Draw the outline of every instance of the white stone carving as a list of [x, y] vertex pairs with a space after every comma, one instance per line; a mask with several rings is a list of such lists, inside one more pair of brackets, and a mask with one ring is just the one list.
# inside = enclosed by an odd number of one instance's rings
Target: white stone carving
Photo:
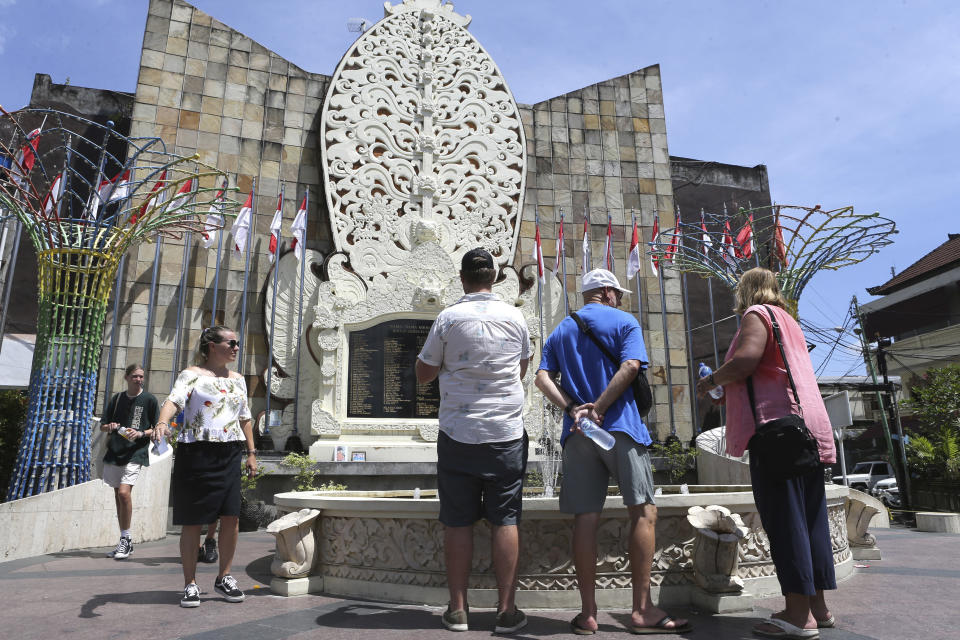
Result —
[[276, 550], [275, 557], [271, 564], [271, 570], [274, 575], [281, 578], [295, 578], [307, 576], [314, 563], [316, 546], [313, 525], [320, 511], [315, 509], [302, 509], [296, 512], [289, 513], [270, 523], [265, 529], [276, 537]]
[[688, 510], [687, 520], [694, 529], [695, 535], [693, 553], [694, 579], [699, 586], [710, 593], [735, 593], [743, 590], [744, 582], [737, 574], [739, 555], [739, 541], [746, 537], [749, 530], [743, 523], [741, 517], [723, 506], [711, 505], [706, 507], [694, 506]]
[[332, 79], [321, 117], [321, 149], [335, 246], [357, 275], [368, 283], [380, 276], [398, 274], [415, 245], [413, 227], [426, 220], [444, 228], [436, 237], [455, 264], [464, 252], [479, 245], [489, 249], [500, 265], [509, 264], [513, 258], [524, 191], [525, 139], [517, 105], [494, 62], [466, 29], [471, 18], [454, 13], [452, 5], [435, 0], [407, 0], [398, 5], [385, 4], [385, 17], [358, 39], [345, 55]]

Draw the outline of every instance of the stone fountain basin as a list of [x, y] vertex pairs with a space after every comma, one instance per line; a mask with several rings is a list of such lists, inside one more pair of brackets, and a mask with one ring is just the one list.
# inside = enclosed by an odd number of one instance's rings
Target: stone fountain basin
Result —
[[[411, 491], [383, 492], [292, 492], [276, 494], [273, 501], [281, 513], [311, 508], [321, 512], [314, 525], [317, 553], [308, 579], [274, 580], [271, 589], [286, 596], [312, 592], [393, 602], [443, 606], [449, 600], [443, 558], [443, 525], [438, 521], [439, 505], [434, 492], [424, 492], [415, 500]], [[694, 532], [686, 518], [690, 506], [721, 505], [740, 515], [750, 531], [739, 544], [739, 576], [745, 582], [745, 590], [756, 597], [781, 593], [750, 487], [738, 485], [711, 486], [691, 485], [689, 494], [680, 494], [677, 487], [665, 486], [657, 501], [656, 547], [651, 576], [653, 599], [665, 605], [689, 604], [695, 588], [692, 561]], [[525, 497], [520, 533], [519, 606], [531, 608], [578, 608], [580, 604], [571, 552], [573, 517], [559, 512], [557, 498]], [[598, 535], [597, 602], [603, 608], [628, 608], [631, 604], [630, 560], [627, 552], [628, 512], [619, 495], [607, 497]], [[470, 579], [470, 604], [475, 607], [494, 607], [497, 599], [491, 560], [488, 525], [483, 521], [476, 526], [473, 563]], [[847, 537], [845, 506], [848, 487], [828, 484], [826, 490], [833, 553], [838, 580], [849, 576], [854, 568]]]

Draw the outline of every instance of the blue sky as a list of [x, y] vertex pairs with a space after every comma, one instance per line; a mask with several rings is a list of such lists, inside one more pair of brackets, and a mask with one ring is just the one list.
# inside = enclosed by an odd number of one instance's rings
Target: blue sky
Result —
[[[458, 0], [456, 11], [474, 16], [470, 30], [496, 60], [519, 102], [533, 103], [653, 64], [661, 65], [670, 151], [673, 155], [745, 165], [767, 164], [774, 201], [786, 204], [854, 205], [857, 211], [877, 211], [897, 222], [896, 243], [861, 265], [816, 276], [801, 299], [801, 316], [817, 326], [830, 327], [842, 324], [852, 294], [869, 301], [865, 288], [882, 282], [946, 240], [947, 232], [960, 232], [956, 204], [960, 190], [956, 148], [960, 139], [960, 3], [949, 0], [793, 0], [593, 0], [586, 2], [535, 0]], [[9, 110], [27, 104], [34, 72], [49, 73], [55, 82], [130, 91], [135, 87], [147, 2], [143, 0], [0, 0], [0, 103]], [[356, 35], [345, 27], [349, 17], [382, 18], [382, 3], [377, 0], [285, 0], [281, 2], [199, 0], [193, 4], [309, 71], [330, 73]], [[857, 357], [838, 349], [824, 373], [841, 375], [857, 365]], [[825, 344], [813, 352], [815, 366], [828, 350]]]

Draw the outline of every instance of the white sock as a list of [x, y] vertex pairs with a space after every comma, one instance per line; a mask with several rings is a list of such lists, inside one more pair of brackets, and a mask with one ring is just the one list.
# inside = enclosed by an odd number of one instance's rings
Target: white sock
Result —
[[124, 529], [120, 531], [121, 537], [127, 538], [131, 538], [131, 533], [129, 529]]

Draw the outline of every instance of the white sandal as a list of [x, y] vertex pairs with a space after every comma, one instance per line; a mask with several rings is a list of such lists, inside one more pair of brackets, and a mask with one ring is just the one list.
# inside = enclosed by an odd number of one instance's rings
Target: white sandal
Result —
[[763, 637], [784, 639], [785, 640], [814, 640], [820, 637], [819, 629], [807, 629], [796, 626], [784, 620], [777, 618], [771, 617], [763, 622], [777, 627], [781, 630], [776, 632], [757, 629], [755, 626], [753, 633]]

